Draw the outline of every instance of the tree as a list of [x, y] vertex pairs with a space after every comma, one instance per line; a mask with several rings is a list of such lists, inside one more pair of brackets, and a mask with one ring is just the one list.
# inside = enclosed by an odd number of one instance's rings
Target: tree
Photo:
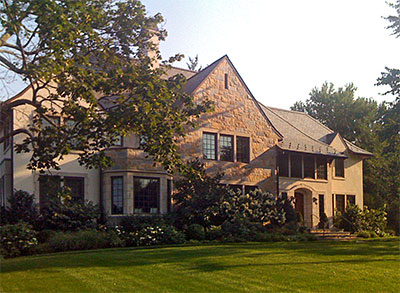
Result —
[[189, 57], [189, 63], [186, 63], [189, 70], [196, 71], [200, 71], [202, 70], [202, 66], [199, 66], [198, 61], [198, 55], [197, 55], [193, 58]]
[[[153, 41], [154, 36], [163, 41], [168, 33], [157, 26], [164, 20], [160, 14], [151, 17], [146, 15], [145, 7], [137, 0], [2, 0], [0, 4], [0, 65], [8, 71], [16, 74], [29, 84], [33, 95], [28, 99], [19, 99], [0, 104], [3, 128], [11, 109], [24, 105], [30, 105], [34, 110], [33, 123], [27, 127], [15, 130], [8, 135], [25, 134], [24, 142], [16, 145], [16, 152], [33, 152], [28, 167], [34, 169], [59, 168], [58, 162], [74, 148], [81, 150], [78, 162], [89, 167], [107, 167], [112, 163], [105, 150], [114, 144], [118, 136], [137, 134], [146, 138], [144, 149], [155, 161], [160, 163], [170, 172], [181, 165], [176, 144], [177, 138], [184, 136], [186, 126], [192, 126], [194, 117], [209, 109], [210, 103], [195, 104], [192, 98], [181, 90], [185, 79], [181, 74], [166, 80], [162, 78], [165, 69], [154, 64], [162, 59]], [[61, 115], [73, 122], [59, 125], [51, 119], [52, 115]], [[109, 107], [102, 107], [98, 95], [114, 98], [108, 100]], [[182, 59], [182, 55], [178, 54], [163, 63], [167, 68], [174, 61]], [[0, 141], [6, 140], [6, 135]]]
[[344, 137], [352, 142], [360, 145], [361, 147], [370, 145], [373, 138], [370, 128], [376, 127], [373, 122], [377, 119], [376, 115], [378, 108], [377, 104], [373, 99], [355, 98], [355, 92], [357, 88], [351, 83], [346, 85], [344, 88], [340, 87], [336, 90], [333, 84], [325, 82], [320, 88], [315, 87], [310, 93], [310, 97], [305, 102], [299, 101], [294, 104], [291, 108], [293, 110], [305, 112], [333, 130], [340, 133]]

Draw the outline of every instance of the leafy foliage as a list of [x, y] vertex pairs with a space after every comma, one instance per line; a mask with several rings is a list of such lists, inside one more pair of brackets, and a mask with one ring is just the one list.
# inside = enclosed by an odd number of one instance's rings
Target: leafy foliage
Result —
[[55, 192], [53, 196], [50, 197], [49, 204], [42, 210], [43, 218], [43, 228], [48, 229], [66, 231], [71, 231], [89, 229], [95, 228], [100, 217], [100, 212], [98, 206], [88, 201], [77, 201], [72, 198], [68, 189], [62, 188], [59, 192]]
[[[19, 76], [28, 83], [32, 91], [30, 99], [19, 99], [1, 104], [1, 115], [8, 115], [10, 110], [21, 105], [29, 105], [35, 109], [32, 123], [26, 128], [16, 129], [12, 134], [25, 134], [26, 138], [16, 146], [16, 152], [33, 152], [28, 167], [34, 169], [59, 168], [58, 161], [75, 149], [79, 149], [79, 163], [89, 167], [108, 167], [112, 163], [105, 150], [114, 144], [118, 136], [136, 134], [147, 138], [144, 149], [155, 161], [160, 163], [169, 171], [179, 168], [180, 158], [177, 153], [176, 139], [184, 135], [185, 126], [193, 126], [193, 118], [210, 108], [210, 103], [194, 104], [193, 99], [181, 90], [185, 79], [181, 74], [165, 80], [165, 71], [171, 63], [183, 57], [178, 54], [163, 62], [164, 66], [158, 67], [154, 65], [161, 57], [153, 39], [165, 40], [166, 31], [157, 27], [164, 19], [159, 13], [152, 17], [146, 15], [145, 7], [137, 0], [73, 0], [6, 0], [0, 2], [0, 65]], [[73, 122], [57, 124], [51, 119], [55, 114]], [[106, 100], [99, 100], [99, 96], [107, 96]]]
[[189, 70], [196, 71], [200, 71], [202, 70], [202, 66], [199, 66], [198, 57], [198, 55], [197, 55], [193, 58], [189, 57], [189, 63], [186, 63]]
[[34, 195], [32, 195], [27, 192], [19, 190], [12, 193], [8, 198], [9, 205], [4, 212], [4, 217], [6, 218], [5, 222], [12, 224], [16, 224], [17, 222], [22, 221], [30, 224], [37, 228], [39, 224], [40, 219], [38, 206], [34, 199]]
[[0, 226], [0, 254], [6, 257], [14, 257], [31, 253], [33, 249], [37, 246], [38, 242], [36, 238], [37, 232], [33, 230], [32, 226], [26, 223], [21, 222], [16, 224]]
[[362, 210], [356, 205], [348, 205], [343, 213], [337, 212], [338, 213], [334, 221], [336, 226], [347, 231], [354, 232], [366, 231], [373, 232], [378, 235], [385, 235], [384, 231], [385, 231], [387, 221], [385, 208], [376, 209], [370, 209], [366, 207]]

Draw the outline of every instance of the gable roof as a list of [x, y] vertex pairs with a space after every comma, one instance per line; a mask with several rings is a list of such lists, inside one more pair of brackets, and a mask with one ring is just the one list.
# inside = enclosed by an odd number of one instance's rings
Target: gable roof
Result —
[[255, 98], [235, 67], [227, 55], [224, 55], [205, 68], [189, 79], [184, 87], [184, 89], [188, 94], [192, 94], [214, 70], [222, 60], [226, 59], [229, 64], [239, 79], [239, 80], [244, 87], [247, 92], [248, 92], [249, 96], [254, 102], [256, 106], [259, 110], [261, 114], [266, 120], [269, 125], [276, 135], [282, 140], [282, 135], [269, 120], [262, 109], [259, 103]]
[[[300, 148], [302, 152], [320, 153], [323, 154], [336, 156], [341, 154], [330, 145], [331, 143], [336, 136], [340, 134], [331, 130], [320, 122], [304, 112], [293, 111], [263, 106], [263, 109], [272, 122], [278, 130], [282, 131], [284, 137], [282, 145], [282, 148], [289, 150], [295, 151]], [[372, 156], [372, 153], [362, 149], [345, 139], [343, 139], [346, 146], [351, 152], [367, 156]], [[319, 150], [320, 146], [322, 151], [316, 151], [315, 152], [315, 147]], [[295, 145], [295, 149], [293, 149], [293, 144]]]

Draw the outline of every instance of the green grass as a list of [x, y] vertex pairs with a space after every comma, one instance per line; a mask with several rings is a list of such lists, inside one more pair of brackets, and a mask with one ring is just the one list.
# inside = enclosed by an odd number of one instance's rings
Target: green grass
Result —
[[53, 254], [2, 260], [1, 269], [1, 284], [0, 291], [5, 292], [121, 292], [158, 292], [163, 291], [208, 292], [223, 291], [227, 292], [238, 291], [259, 291], [370, 292], [400, 292], [400, 274], [399, 239], [392, 239], [384, 241], [328, 242], [277, 243], [255, 243], [131, 249], [113, 249]]

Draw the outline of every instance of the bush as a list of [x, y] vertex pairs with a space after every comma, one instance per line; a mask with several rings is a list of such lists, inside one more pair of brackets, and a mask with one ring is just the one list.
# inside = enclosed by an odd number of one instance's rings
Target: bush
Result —
[[18, 190], [11, 194], [8, 199], [9, 206], [2, 211], [3, 215], [2, 223], [7, 224], [15, 224], [20, 221], [28, 223], [34, 227], [34, 228], [38, 228], [40, 215], [37, 203], [35, 203], [34, 196], [22, 190]]
[[61, 189], [56, 196], [52, 196], [49, 200], [49, 204], [42, 210], [43, 218], [43, 229], [48, 229], [66, 231], [75, 231], [80, 230], [93, 229], [97, 226], [97, 222], [100, 218], [100, 211], [97, 205], [95, 205], [91, 202], [77, 201], [71, 197], [67, 189]]
[[0, 249], [1, 253], [4, 257], [14, 257], [22, 255], [29, 255], [38, 244], [37, 237], [37, 232], [33, 230], [32, 226], [26, 223], [20, 222], [20, 223], [9, 225], [5, 225], [0, 227], [0, 241], [1, 245]]
[[370, 209], [365, 206], [363, 211], [356, 205], [348, 205], [343, 213], [338, 212], [334, 222], [336, 227], [343, 229], [346, 231], [352, 232], [369, 231], [374, 232], [375, 235], [385, 235], [384, 231], [386, 227], [386, 213], [385, 208], [376, 209]]
[[83, 250], [105, 248], [114, 247], [118, 247], [123, 246], [123, 242], [114, 231], [105, 232], [94, 230], [80, 230], [82, 231], [70, 232], [57, 232], [52, 235], [45, 244], [44, 249], [41, 247], [43, 251], [41, 252], [57, 252], [66, 251]]
[[157, 216], [128, 216], [122, 218], [119, 227], [122, 231], [127, 232], [137, 232], [144, 228], [148, 226], [163, 225], [165, 224], [163, 217]]
[[160, 225], [148, 226], [143, 226], [138, 230], [133, 232], [125, 231], [121, 228], [117, 227], [120, 236], [125, 242], [127, 246], [145, 246], [167, 244], [177, 244], [182, 243], [186, 240], [184, 234], [180, 231], [176, 230], [173, 226], [165, 224]]
[[189, 240], [193, 239], [194, 240], [204, 240], [205, 238], [205, 232], [203, 227], [197, 224], [190, 224], [185, 231], [186, 239]]

